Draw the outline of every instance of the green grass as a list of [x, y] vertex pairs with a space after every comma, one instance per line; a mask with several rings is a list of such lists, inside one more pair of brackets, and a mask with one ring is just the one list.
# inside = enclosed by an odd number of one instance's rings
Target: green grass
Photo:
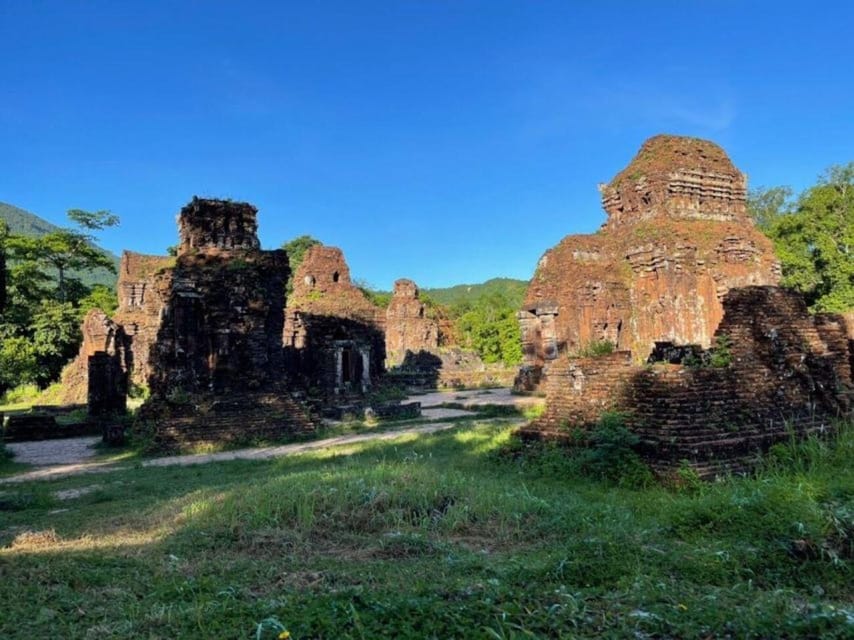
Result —
[[[442, 434], [358, 445], [267, 461], [239, 461], [178, 468], [133, 468], [120, 472], [0, 487], [0, 638], [274, 638], [284, 627], [296, 638], [710, 638], [844, 638], [854, 631], [851, 560], [854, 535], [854, 435], [849, 427], [836, 442], [777, 447], [765, 471], [753, 478], [691, 485], [680, 491], [659, 486], [635, 491], [577, 476], [572, 460], [548, 448], [507, 456], [510, 428], [499, 423], [470, 421]], [[61, 502], [55, 491], [87, 488], [89, 493]]]
[[5, 446], [1, 439], [0, 441], [0, 478], [9, 476], [24, 472], [32, 469], [32, 465], [15, 461], [14, 456]]

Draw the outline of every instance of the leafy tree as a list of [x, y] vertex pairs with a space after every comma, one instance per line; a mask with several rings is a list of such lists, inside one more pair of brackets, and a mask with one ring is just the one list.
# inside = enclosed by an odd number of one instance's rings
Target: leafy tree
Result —
[[4, 220], [0, 219], [0, 315], [2, 315], [5, 309], [7, 300], [7, 274], [6, 251], [6, 243], [8, 236], [8, 226]]
[[16, 334], [13, 325], [0, 325], [0, 395], [7, 389], [24, 384], [29, 384], [35, 382], [38, 367], [36, 351], [30, 338]]
[[767, 233], [776, 221], [783, 215], [790, 213], [793, 207], [791, 200], [793, 195], [792, 188], [785, 186], [767, 188], [761, 187], [749, 190], [747, 201], [748, 213], [753, 218], [760, 230]]
[[5, 303], [0, 310], [0, 392], [11, 386], [35, 382], [43, 387], [56, 379], [65, 363], [77, 353], [81, 337], [79, 327], [80, 320], [87, 310], [98, 305], [110, 312], [115, 306], [115, 296], [109, 288], [97, 284], [92, 290], [77, 278], [69, 276], [69, 271], [84, 271], [102, 267], [115, 271], [111, 259], [95, 247], [90, 231], [115, 225], [118, 217], [106, 211], [92, 212], [71, 209], [67, 214], [80, 228], [53, 230], [39, 237], [25, 237], [11, 234], [0, 228], [0, 252], [9, 257], [5, 277]]
[[32, 343], [38, 363], [35, 374], [35, 382], [41, 387], [45, 387], [52, 381], [58, 378], [63, 366], [77, 354], [81, 338], [79, 313], [71, 303], [45, 300], [34, 315], [32, 325]]
[[6, 306], [2, 314], [3, 322], [25, 329], [30, 323], [33, 315], [41, 300], [50, 298], [53, 292], [52, 280], [35, 262], [29, 261], [17, 262], [10, 262], [7, 272], [7, 299]]
[[84, 210], [76, 209], [71, 209], [66, 212], [69, 219], [81, 228], [91, 231], [100, 230], [110, 227], [119, 225], [119, 217], [111, 212], [105, 210], [101, 210], [94, 212], [88, 212]]
[[116, 295], [114, 291], [108, 287], [96, 284], [86, 296], [81, 298], [79, 302], [78, 313], [81, 319], [92, 309], [100, 309], [110, 317], [118, 307], [118, 303]]
[[59, 229], [38, 237], [13, 236], [6, 241], [17, 260], [37, 264], [42, 268], [52, 269], [56, 274], [57, 279], [56, 294], [59, 301], [74, 301], [86, 292], [77, 278], [68, 277], [69, 271], [89, 270], [103, 268], [115, 272], [115, 267], [110, 258], [94, 245], [94, 237], [89, 232], [117, 224], [118, 218], [107, 211], [89, 212], [73, 209], [68, 212], [69, 218], [80, 226], [82, 230], [68, 229]]
[[306, 251], [313, 246], [322, 245], [322, 242], [309, 235], [302, 235], [284, 243], [281, 248], [285, 251], [288, 256], [290, 268], [290, 272], [286, 286], [286, 292], [289, 298], [293, 291], [293, 282], [294, 276], [305, 255]]
[[486, 363], [504, 362], [509, 365], [518, 364], [522, 358], [520, 332], [516, 315], [516, 308], [501, 293], [494, 293], [480, 297], [467, 311], [461, 314], [455, 324], [464, 346], [477, 352]]
[[783, 285], [802, 292], [811, 308], [818, 311], [844, 311], [854, 308], [854, 162], [845, 165], [831, 167], [820, 179], [818, 183], [801, 194], [794, 209], [788, 213], [783, 205], [769, 217], [770, 222], [766, 232], [773, 241], [783, 269]]

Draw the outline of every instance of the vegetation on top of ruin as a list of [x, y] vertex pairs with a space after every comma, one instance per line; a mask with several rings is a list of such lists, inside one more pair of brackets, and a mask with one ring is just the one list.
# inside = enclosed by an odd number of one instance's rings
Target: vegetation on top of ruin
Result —
[[557, 447], [509, 445], [511, 428], [502, 422], [468, 421], [445, 433], [358, 444], [271, 460], [231, 461], [184, 467], [129, 467], [119, 472], [9, 485], [0, 499], [3, 517], [0, 637], [105, 637], [254, 637], [270, 640], [287, 630], [292, 638], [618, 637], [705, 638], [850, 638], [851, 570], [854, 531], [852, 503], [854, 434], [849, 424], [836, 439], [777, 445], [757, 475], [702, 484], [686, 469], [675, 475], [670, 486], [627, 487], [613, 474], [615, 450], [623, 468], [632, 468], [631, 439], [614, 423], [596, 434], [597, 454], [568, 455]]
[[611, 340], [593, 340], [583, 345], [580, 345], [575, 352], [569, 352], [569, 357], [586, 358], [593, 358], [614, 353], [616, 346]]
[[647, 139], [631, 162], [610, 181], [609, 187], [616, 189], [628, 182], [635, 182], [643, 177], [665, 176], [675, 170], [694, 170], [735, 176], [739, 173], [722, 147], [708, 140], [692, 137], [661, 134]]
[[302, 235], [282, 244], [281, 249], [285, 251], [288, 257], [290, 271], [286, 285], [286, 296], [289, 298], [293, 291], [294, 276], [303, 260], [306, 252], [313, 246], [322, 246], [323, 242], [309, 235]]

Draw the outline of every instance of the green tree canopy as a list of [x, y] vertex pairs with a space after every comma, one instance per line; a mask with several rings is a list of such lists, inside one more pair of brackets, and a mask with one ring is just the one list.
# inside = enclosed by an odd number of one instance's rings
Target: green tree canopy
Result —
[[89, 212], [77, 209], [73, 209], [68, 212], [69, 219], [79, 225], [80, 229], [59, 229], [38, 237], [12, 236], [6, 242], [16, 261], [34, 264], [55, 272], [57, 281], [56, 298], [62, 302], [75, 300], [73, 293], [85, 295], [87, 291], [81, 287], [78, 279], [69, 277], [68, 272], [104, 268], [115, 273], [115, 267], [110, 258], [94, 245], [94, 238], [89, 232], [118, 224], [117, 216], [107, 211]]
[[793, 208], [792, 198], [793, 194], [792, 188], [785, 186], [767, 188], [761, 187], [751, 190], [748, 194], [748, 212], [762, 231], [767, 233], [780, 216], [790, 213]]
[[816, 185], [803, 192], [793, 206], [789, 205], [785, 190], [780, 188], [767, 190], [762, 194], [753, 196], [750, 202], [751, 212], [757, 220], [762, 220], [760, 226], [773, 241], [783, 269], [783, 285], [803, 293], [811, 309], [819, 311], [843, 311], [854, 309], [854, 162], [842, 166], [833, 166], [821, 177]]
[[516, 316], [516, 307], [503, 295], [498, 292], [480, 297], [474, 304], [467, 303], [466, 308], [459, 306], [455, 310], [461, 313], [456, 322], [456, 328], [463, 346], [475, 350], [486, 363], [502, 362], [508, 365], [518, 364], [522, 359], [520, 330]]
[[88, 309], [99, 306], [108, 312], [115, 308], [115, 294], [104, 286], [86, 287], [75, 274], [101, 267], [115, 272], [111, 258], [96, 247], [89, 232], [117, 224], [118, 218], [107, 211], [89, 212], [71, 209], [67, 215], [79, 228], [54, 230], [38, 237], [12, 235], [0, 224], [0, 256], [5, 256], [0, 271], [5, 287], [5, 304], [0, 307], [0, 392], [11, 386], [34, 382], [44, 387], [57, 378], [64, 364], [77, 353], [81, 337], [79, 327], [80, 320]]

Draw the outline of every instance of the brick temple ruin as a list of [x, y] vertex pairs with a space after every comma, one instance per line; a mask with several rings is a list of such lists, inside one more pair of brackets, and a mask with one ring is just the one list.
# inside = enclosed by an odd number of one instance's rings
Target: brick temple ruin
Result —
[[[547, 412], [520, 432], [524, 437], [568, 439], [573, 428], [592, 425], [605, 411], [620, 411], [642, 439], [642, 452], [662, 470], [688, 461], [705, 475], [744, 467], [755, 453], [795, 432], [802, 434], [830, 430], [834, 418], [850, 415], [852, 380], [851, 329], [843, 316], [828, 314], [809, 315], [801, 296], [778, 288], [780, 269], [769, 240], [756, 229], [746, 212], [746, 180], [719, 146], [701, 139], [659, 135], [647, 141], [627, 168], [600, 189], [608, 220], [597, 234], [568, 236], [541, 258], [519, 314], [525, 361], [516, 386], [546, 393]], [[591, 357], [603, 344], [615, 352]]]
[[[438, 323], [426, 317], [414, 282], [399, 280], [389, 309], [378, 308], [351, 280], [349, 269], [340, 248], [320, 246], [310, 248], [295, 275], [293, 293], [287, 301], [284, 287], [291, 269], [284, 251], [261, 251], [257, 235], [257, 210], [247, 203], [195, 198], [178, 213], [179, 239], [175, 256], [149, 256], [126, 251], [122, 256], [118, 277], [118, 308], [112, 318], [97, 309], [90, 312], [82, 324], [83, 342], [77, 358], [62, 371], [63, 400], [67, 403], [87, 402], [92, 417], [123, 411], [128, 390], [148, 388], [151, 396], [139, 412], [157, 445], [166, 448], [197, 442], [273, 437], [312, 430], [316, 424], [304, 400], [307, 391], [332, 403], [364, 395], [379, 384], [386, 369], [387, 347], [396, 359], [438, 347]], [[413, 412], [413, 406], [376, 408], [380, 412]]]
[[419, 296], [419, 289], [415, 282], [407, 279], [399, 279], [394, 284], [393, 296], [386, 312], [386, 334], [385, 338], [387, 361], [388, 366], [395, 367], [404, 364], [409, 354], [417, 354], [422, 352], [437, 353], [440, 343], [440, 326], [438, 320], [430, 317], [426, 306]]
[[175, 258], [123, 253], [118, 280], [119, 308], [112, 319], [97, 310], [89, 313], [83, 324], [84, 342], [78, 357], [63, 373], [65, 399], [77, 402], [85, 388], [92, 414], [98, 406], [115, 407], [130, 385], [147, 386], [151, 394], [140, 412], [154, 442], [164, 448], [204, 441], [232, 441], [274, 437], [314, 430], [315, 422], [304, 405], [292, 397], [286, 376], [282, 342], [286, 282], [290, 270], [285, 252], [261, 250], [257, 236], [257, 209], [246, 203], [194, 198], [178, 215], [179, 241]]
[[[717, 144], [691, 138], [656, 136], [645, 143], [635, 159], [600, 191], [608, 220], [597, 234], [567, 237], [541, 258], [519, 315], [525, 361], [516, 387], [546, 394], [546, 413], [520, 431], [524, 437], [569, 439], [574, 429], [590, 427], [605, 411], [620, 411], [642, 439], [642, 452], [663, 471], [687, 460], [704, 475], [745, 467], [756, 453], [794, 432], [802, 434], [831, 430], [834, 418], [851, 414], [853, 318], [808, 312], [800, 296], [778, 288], [780, 268], [768, 239], [756, 229], [746, 212], [746, 179]], [[388, 309], [379, 308], [352, 280], [341, 249], [317, 245], [308, 250], [294, 277], [293, 295], [284, 295], [290, 268], [284, 251], [261, 251], [257, 235], [257, 210], [247, 203], [195, 198], [178, 214], [179, 244], [174, 258], [124, 252], [118, 278], [119, 307], [112, 319], [96, 309], [84, 319], [81, 352], [62, 374], [66, 402], [88, 401], [93, 416], [123, 410], [127, 389], [147, 386], [152, 394], [139, 413], [156, 445], [169, 448], [200, 441], [231, 441], [299, 434], [316, 428], [306, 400], [309, 396], [329, 405], [366, 395], [386, 379], [398, 384], [475, 384], [500, 381], [478, 359], [454, 348], [448, 325], [429, 311], [412, 280], [398, 280]]]
[[319, 245], [308, 249], [294, 276], [293, 293], [288, 301], [284, 327], [284, 345], [288, 371], [300, 380], [304, 386], [330, 394], [362, 393], [374, 386], [385, 369], [385, 311], [372, 303], [362, 291], [351, 282], [349, 268], [340, 249]]

